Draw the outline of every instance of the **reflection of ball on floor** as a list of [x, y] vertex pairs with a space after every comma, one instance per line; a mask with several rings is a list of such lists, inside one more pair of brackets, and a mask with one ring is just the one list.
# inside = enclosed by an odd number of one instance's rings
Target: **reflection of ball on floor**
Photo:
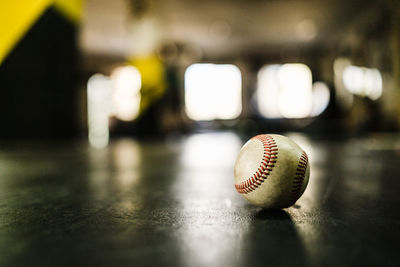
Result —
[[236, 161], [234, 170], [235, 182], [235, 186], [238, 192], [244, 196], [248, 201], [257, 206], [270, 209], [286, 208], [294, 204], [303, 193], [308, 183], [310, 171], [307, 154], [292, 140], [284, 136], [272, 134], [262, 134], [254, 137], [245, 144], [240, 151]]

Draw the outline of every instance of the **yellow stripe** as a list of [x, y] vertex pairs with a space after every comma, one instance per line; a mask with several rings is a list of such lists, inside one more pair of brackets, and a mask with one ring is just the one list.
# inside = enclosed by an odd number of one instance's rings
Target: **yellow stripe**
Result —
[[82, 0], [14, 0], [10, 1], [0, 1], [0, 65], [12, 49], [26, 33], [48, 7], [53, 4], [61, 13], [73, 22], [77, 22], [81, 19]]
[[48, 7], [51, 4], [52, 0], [15, 0], [11, 1], [0, 1], [0, 64], [13, 47], [22, 37], [29, 28], [37, 19]]
[[77, 23], [80, 21], [82, 14], [82, 0], [54, 0], [54, 4], [57, 9], [58, 10], [66, 17], [72, 21], [72, 22]]

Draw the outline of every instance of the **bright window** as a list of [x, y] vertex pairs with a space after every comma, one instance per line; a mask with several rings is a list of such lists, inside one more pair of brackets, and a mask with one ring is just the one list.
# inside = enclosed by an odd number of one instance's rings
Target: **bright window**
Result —
[[237, 66], [225, 64], [193, 64], [186, 69], [185, 76], [185, 107], [188, 117], [193, 120], [233, 119], [238, 117], [242, 111], [241, 97], [242, 93], [241, 80], [241, 73]]
[[137, 68], [130, 66], [124, 66], [116, 69], [112, 72], [111, 78], [114, 84], [114, 87], [112, 99], [112, 114], [119, 119], [125, 121], [131, 121], [135, 119], [139, 114], [140, 105], [141, 97], [140, 93], [141, 85], [141, 75]]
[[372, 100], [376, 100], [381, 97], [383, 89], [383, 85], [382, 76], [378, 69], [361, 67], [349, 65], [344, 69], [343, 74], [343, 82], [345, 87], [350, 93], [361, 96], [370, 98]]
[[305, 118], [319, 115], [327, 106], [329, 102], [329, 90], [324, 83], [318, 83], [313, 87], [312, 80], [312, 75], [310, 69], [304, 64], [297, 64], [269, 65], [265, 66], [258, 72], [258, 81], [256, 95], [256, 99], [259, 112], [263, 117], [270, 118]]

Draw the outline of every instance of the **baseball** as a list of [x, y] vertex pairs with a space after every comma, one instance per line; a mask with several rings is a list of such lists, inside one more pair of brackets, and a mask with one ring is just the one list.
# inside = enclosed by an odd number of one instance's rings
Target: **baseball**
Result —
[[261, 134], [252, 138], [242, 147], [236, 160], [234, 168], [235, 186], [237, 191], [253, 205], [269, 209], [277, 209], [286, 208], [294, 204], [304, 192], [308, 182], [310, 173], [310, 167], [307, 154], [293, 141], [287, 137], [281, 135], [271, 134]]

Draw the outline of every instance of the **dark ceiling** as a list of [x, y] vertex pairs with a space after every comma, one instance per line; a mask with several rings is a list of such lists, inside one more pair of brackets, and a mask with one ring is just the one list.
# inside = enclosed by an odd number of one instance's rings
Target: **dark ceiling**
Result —
[[[116, 1], [98, 0], [86, 0], [86, 13], [83, 25], [83, 47], [90, 52], [121, 55], [131, 53], [130, 46], [148, 45], [149, 42], [154, 46], [164, 43], [177, 43], [197, 49], [209, 57], [223, 57], [241, 54], [258, 53], [275, 53], [279, 49], [286, 46], [294, 46], [298, 49], [314, 49], [318, 47], [328, 47], [339, 43], [354, 24], [365, 16], [369, 16], [378, 10], [384, 1], [364, 0], [270, 0], [265, 1], [257, 0], [145, 0]], [[128, 25], [133, 25], [134, 30], [130, 30]]]

